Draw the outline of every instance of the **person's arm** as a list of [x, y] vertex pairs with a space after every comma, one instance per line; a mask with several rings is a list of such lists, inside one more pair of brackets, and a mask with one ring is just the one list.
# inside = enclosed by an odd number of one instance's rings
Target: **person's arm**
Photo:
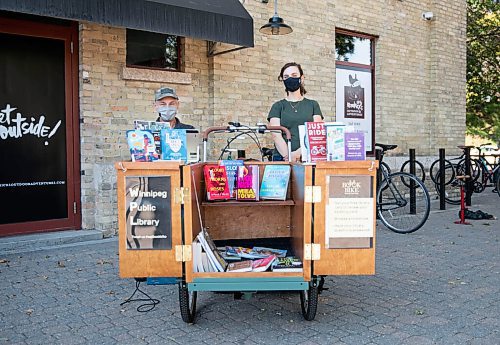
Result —
[[[272, 135], [274, 142], [276, 148], [281, 155], [285, 161], [288, 160], [288, 147], [286, 142], [283, 138], [281, 133], [273, 132], [272, 131]], [[273, 117], [269, 119], [269, 121], [271, 126], [281, 126], [281, 123], [280, 118]]]
[[317, 101], [313, 101], [313, 121], [316, 122], [323, 122], [324, 118], [321, 111], [319, 104]]

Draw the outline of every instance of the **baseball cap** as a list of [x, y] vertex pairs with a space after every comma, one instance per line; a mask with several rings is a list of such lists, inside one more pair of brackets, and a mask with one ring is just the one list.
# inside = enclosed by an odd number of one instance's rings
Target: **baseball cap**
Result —
[[177, 99], [178, 99], [178, 96], [176, 94], [174, 89], [166, 87], [163, 87], [155, 91], [155, 101], [157, 101], [165, 97], [171, 97]]

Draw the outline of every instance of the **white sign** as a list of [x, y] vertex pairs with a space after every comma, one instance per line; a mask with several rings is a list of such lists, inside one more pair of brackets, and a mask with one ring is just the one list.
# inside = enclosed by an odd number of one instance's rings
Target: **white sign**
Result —
[[372, 108], [372, 75], [370, 71], [363, 71], [359, 69], [353, 69], [343, 66], [337, 66], [336, 71], [336, 121], [345, 123], [345, 125], [353, 128], [355, 132], [361, 132], [365, 134], [365, 147], [366, 151], [372, 151], [372, 123], [373, 119]]

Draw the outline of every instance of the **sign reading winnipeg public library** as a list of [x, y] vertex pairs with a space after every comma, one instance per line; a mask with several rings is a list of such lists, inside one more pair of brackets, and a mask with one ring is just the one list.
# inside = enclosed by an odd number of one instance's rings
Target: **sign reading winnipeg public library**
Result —
[[326, 206], [325, 238], [326, 248], [371, 248], [373, 244], [372, 241], [374, 234], [374, 209], [373, 184], [373, 177], [364, 175], [350, 175], [348, 176], [336, 175], [327, 176], [328, 198]]
[[170, 176], [152, 176], [146, 177], [126, 176], [126, 233], [127, 249], [135, 250], [144, 249], [164, 249], [168, 250], [172, 248], [171, 200], [170, 192], [171, 184]]

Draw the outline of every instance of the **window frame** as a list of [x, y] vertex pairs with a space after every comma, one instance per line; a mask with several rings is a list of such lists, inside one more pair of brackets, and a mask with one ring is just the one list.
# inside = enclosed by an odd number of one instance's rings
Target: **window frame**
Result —
[[[148, 31], [132, 29], [127, 28], [126, 33], [125, 66], [129, 68], [133, 68], [149, 70], [167, 71], [174, 72], [184, 72], [183, 67], [184, 69], [183, 58], [183, 49], [182, 49], [184, 42], [184, 37], [173, 35], [166, 33], [148, 32]], [[146, 66], [131, 64], [127, 63], [128, 51], [128, 30], [141, 31], [145, 33], [160, 34], [166, 36], [176, 36], [177, 54], [177, 64], [176, 68], [164, 67], [156, 67]]]
[[[371, 43], [370, 47], [371, 59], [371, 64], [365, 64], [337, 60], [336, 45], [335, 46], [335, 69], [342, 66], [354, 68], [371, 72], [371, 111], [372, 115], [371, 128], [372, 135], [371, 138], [371, 144], [372, 150], [367, 152], [367, 156], [375, 156], [375, 150], [375, 119], [376, 115], [375, 110], [375, 64], [376, 62], [375, 47], [378, 36], [376, 35], [340, 28], [335, 28], [335, 38], [337, 34], [347, 35], [355, 37], [369, 39]], [[335, 100], [337, 103], [337, 93], [335, 90]], [[337, 113], [336, 118], [337, 120]]]

